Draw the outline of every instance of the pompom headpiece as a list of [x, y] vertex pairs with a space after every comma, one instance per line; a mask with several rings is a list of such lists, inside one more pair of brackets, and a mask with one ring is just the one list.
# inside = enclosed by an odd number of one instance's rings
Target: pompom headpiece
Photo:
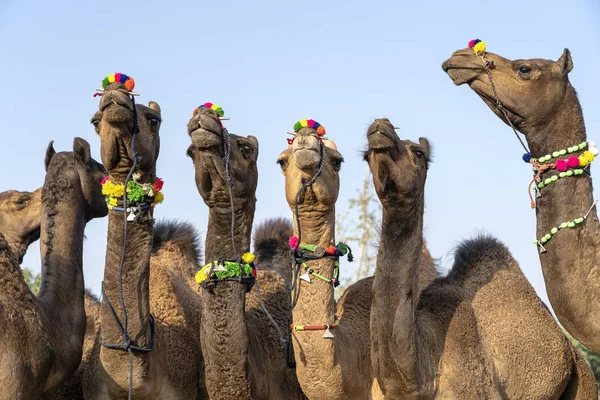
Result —
[[115, 82], [120, 83], [124, 85], [127, 91], [132, 92], [135, 86], [135, 82], [133, 78], [121, 73], [115, 73], [110, 75], [103, 79], [102, 84], [102, 88], [104, 89], [110, 84]]
[[311, 119], [302, 119], [304, 120], [297, 121], [294, 125], [294, 132], [298, 132], [301, 129], [305, 127], [309, 127], [315, 130], [319, 136], [323, 137], [326, 133], [325, 128], [317, 122]]
[[216, 113], [219, 117], [223, 117], [224, 115], [224, 111], [219, 105], [208, 102], [202, 105], [201, 105], [195, 109], [193, 114], [195, 114], [196, 110], [200, 108], [207, 108], [211, 109], [216, 112]]
[[486, 47], [485, 42], [484, 42], [479, 39], [475, 39], [470, 41], [469, 42], [469, 48], [473, 49], [476, 54], [482, 54], [486, 51]]

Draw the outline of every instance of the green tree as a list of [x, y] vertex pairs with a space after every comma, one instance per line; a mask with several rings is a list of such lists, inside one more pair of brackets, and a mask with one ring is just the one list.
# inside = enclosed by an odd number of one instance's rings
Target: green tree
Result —
[[23, 273], [24, 279], [27, 284], [34, 295], [38, 295], [41, 285], [41, 276], [39, 273], [35, 274], [28, 268], [23, 268]]
[[362, 189], [358, 190], [357, 197], [349, 199], [349, 205], [347, 214], [338, 214], [336, 217], [336, 236], [338, 240], [347, 243], [352, 247], [355, 259], [356, 267], [355, 273], [353, 278], [342, 274], [341, 283], [336, 292], [336, 295], [341, 295], [350, 284], [373, 274], [374, 272], [376, 260], [376, 251], [374, 243], [377, 237], [377, 230], [380, 225], [381, 206], [374, 190], [369, 168], [367, 166]]
[[600, 394], [600, 355], [592, 351], [580, 343], [570, 335], [567, 331], [563, 329], [563, 332], [576, 349], [582, 356], [593, 372], [597, 383], [599, 387], [599, 396]]

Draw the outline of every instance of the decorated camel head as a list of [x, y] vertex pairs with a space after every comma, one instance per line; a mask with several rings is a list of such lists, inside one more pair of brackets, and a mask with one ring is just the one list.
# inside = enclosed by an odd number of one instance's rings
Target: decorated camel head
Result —
[[7, 241], [9, 246], [16, 255], [21, 263], [27, 249], [31, 243], [39, 239], [40, 235], [41, 203], [41, 195], [42, 189], [40, 188], [33, 192], [23, 192], [12, 190], [0, 193], [0, 228]]
[[368, 148], [364, 155], [365, 159], [369, 164], [373, 177], [374, 186], [377, 194], [385, 208], [410, 207], [416, 210], [416, 206], [423, 203], [423, 190], [425, 183], [430, 155], [430, 148], [428, 140], [424, 138], [420, 138], [418, 143], [400, 139], [393, 126], [387, 118], [375, 120], [370, 126], [367, 132]]
[[285, 177], [285, 191], [287, 201], [291, 209], [295, 212], [296, 197], [302, 186], [314, 180], [298, 197], [298, 209], [301, 214], [315, 212], [322, 213], [333, 210], [339, 194], [339, 171], [344, 160], [333, 141], [324, 138], [325, 128], [314, 120], [302, 120], [295, 123], [293, 139], [288, 139], [288, 148], [281, 153], [277, 160]]
[[[208, 206], [226, 210], [230, 210], [230, 201], [228, 187], [228, 180], [231, 185], [235, 208], [254, 206], [258, 177], [257, 161], [259, 146], [257, 138], [253, 136], [244, 137], [228, 133], [221, 123], [224, 113], [222, 108], [215, 104], [206, 103], [194, 110], [192, 117], [188, 123], [188, 133], [192, 139], [192, 143], [186, 152], [194, 163], [196, 184], [199, 192]], [[230, 165], [230, 176], [228, 179], [225, 161]]]
[[[560, 143], [554, 143], [561, 138], [548, 137], [547, 132], [561, 108], [565, 108], [565, 102], [576, 96], [567, 76], [573, 67], [570, 51], [566, 48], [557, 61], [541, 59], [522, 59], [510, 60], [487, 51], [484, 42], [476, 40], [470, 42], [470, 47], [456, 51], [451, 57], [442, 64], [442, 68], [450, 77], [456, 85], [468, 84], [481, 98], [499, 118], [508, 124], [507, 117], [515, 128], [524, 134], [532, 146], [543, 141], [551, 147], [561, 147]], [[498, 99], [503, 106], [498, 106]], [[507, 112], [505, 116], [502, 109]], [[490, 82], [491, 76], [493, 87]]]
[[141, 174], [140, 179], [145, 181], [154, 179], [156, 163], [160, 149], [159, 130], [161, 123], [161, 113], [160, 106], [155, 102], [151, 100], [147, 106], [134, 103], [134, 96], [138, 94], [133, 92], [134, 84], [133, 78], [121, 73], [114, 73], [104, 79], [102, 84], [103, 88], [98, 90], [101, 95], [99, 109], [90, 120], [101, 139], [101, 154], [102, 162], [109, 172], [112, 178], [118, 181], [124, 181], [132, 166], [134, 158], [133, 149], [139, 157], [137, 172]]

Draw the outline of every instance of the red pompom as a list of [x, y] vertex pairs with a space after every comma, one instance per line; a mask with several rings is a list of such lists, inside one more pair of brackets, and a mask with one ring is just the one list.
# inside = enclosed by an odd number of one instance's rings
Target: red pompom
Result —
[[562, 172], [566, 171], [568, 167], [567, 162], [566, 160], [562, 159], [558, 160], [557, 160], [555, 164], [555, 168], [559, 171]]
[[294, 236], [291, 236], [289, 240], [289, 245], [291, 249], [293, 249], [297, 248], [299, 241], [298, 237]]
[[579, 158], [575, 156], [571, 156], [567, 161], [567, 166], [571, 168], [575, 168], [579, 166]]
[[336, 253], [337, 248], [335, 246], [331, 246], [325, 249], [325, 254], [333, 256], [337, 254]]
[[158, 192], [161, 190], [164, 184], [164, 182], [161, 178], [157, 178], [153, 185], [152, 185], [155, 191]]

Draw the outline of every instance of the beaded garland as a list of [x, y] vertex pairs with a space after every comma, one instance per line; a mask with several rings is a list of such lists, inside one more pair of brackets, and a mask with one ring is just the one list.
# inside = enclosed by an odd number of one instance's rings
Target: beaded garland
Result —
[[552, 237], [562, 230], [567, 229], [572, 229], [586, 220], [592, 209], [596, 206], [598, 201], [594, 201], [592, 205], [588, 211], [585, 216], [577, 218], [573, 220], [561, 223], [560, 225], [553, 228], [545, 235], [539, 239], [535, 238], [533, 242], [535, 245], [540, 247], [540, 254], [546, 250], [542, 245], [552, 239]]
[[[204, 266], [196, 273], [195, 278], [196, 283], [200, 284], [213, 276], [218, 279], [223, 279], [241, 277], [256, 277], [256, 269], [254, 263], [255, 256], [251, 253], [247, 252], [241, 257], [243, 264], [242, 263], [243, 275], [240, 270], [240, 266], [237, 262], [225, 261], [221, 264], [217, 261], [213, 263], [207, 264]], [[214, 269], [209, 277], [210, 268]]]
[[566, 149], [562, 149], [558, 151], [554, 151], [552, 154], [548, 154], [539, 158], [540, 159], [533, 158], [530, 152], [524, 154], [522, 158], [525, 163], [530, 163], [531, 161], [543, 163], [567, 154], [571, 154], [582, 150], [588, 147], [588, 150], [579, 156], [579, 161], [577, 165], [571, 165], [576, 161], [570, 159], [574, 158], [574, 156], [569, 158], [569, 167], [574, 168], [581, 165], [583, 167], [594, 160], [594, 157], [598, 155], [600, 151], [596, 146], [595, 142], [592, 141], [588, 142], [583, 142], [578, 145], [572, 146]]
[[207, 108], [211, 109], [216, 112], [216, 113], [219, 117], [223, 117], [224, 115], [224, 110], [219, 105], [208, 102], [194, 109], [193, 114], [195, 114], [198, 109], [201, 108]]
[[[163, 180], [159, 178], [152, 184], [147, 183], [143, 184], [139, 184], [136, 180], [140, 178], [138, 174], [134, 174], [134, 179], [130, 180], [127, 186], [127, 199], [132, 203], [139, 205], [143, 203], [148, 199], [151, 199], [151, 206], [162, 203], [164, 200], [164, 195], [161, 191], [164, 184]], [[122, 201], [125, 191], [124, 183], [113, 183], [108, 176], [101, 181], [102, 190], [102, 194], [106, 196], [105, 199], [108, 207], [111, 211], [114, 207], [118, 207]]]
[[301, 129], [305, 127], [309, 127], [315, 130], [319, 136], [323, 137], [326, 133], [325, 129], [322, 125], [315, 121], [311, 119], [304, 119], [297, 121], [294, 125], [294, 132], [298, 132]]
[[135, 82], [133, 78], [121, 73], [115, 73], [109, 75], [103, 79], [102, 84], [102, 88], [105, 89], [109, 84], [117, 82], [118, 83], [122, 83], [129, 92], [133, 90], [135, 86]]
[[469, 44], [469, 48], [473, 49], [474, 52], [478, 55], [482, 54], [486, 51], [486, 47], [485, 42], [484, 42], [479, 39], [476, 39], [469, 41], [468, 46]]

